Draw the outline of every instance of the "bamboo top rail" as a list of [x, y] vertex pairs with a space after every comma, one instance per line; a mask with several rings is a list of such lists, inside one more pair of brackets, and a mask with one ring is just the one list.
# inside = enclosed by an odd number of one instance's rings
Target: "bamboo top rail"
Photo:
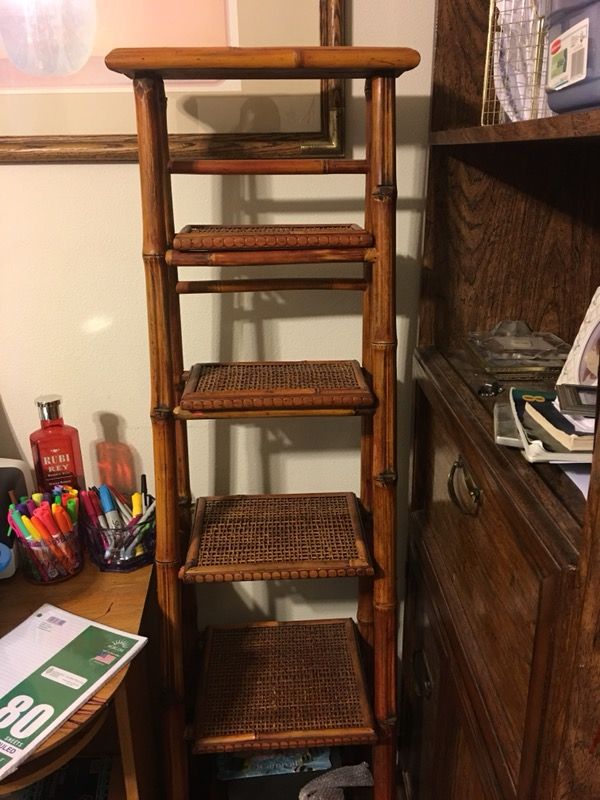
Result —
[[196, 48], [180, 47], [134, 48], [121, 48], [111, 51], [104, 60], [108, 68], [132, 78], [153, 74], [161, 75], [164, 79], [259, 78], [364, 78], [383, 74], [396, 77], [418, 65], [420, 60], [418, 52], [410, 48], [334, 46], [315, 46], [313, 47]]

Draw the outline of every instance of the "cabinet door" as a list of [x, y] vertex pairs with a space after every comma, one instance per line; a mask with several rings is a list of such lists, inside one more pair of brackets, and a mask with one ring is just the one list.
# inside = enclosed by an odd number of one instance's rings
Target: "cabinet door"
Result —
[[400, 759], [403, 784], [407, 800], [488, 800], [500, 797], [496, 789], [485, 784], [480, 775], [480, 757], [473, 747], [469, 720], [452, 674], [451, 665], [439, 638], [435, 613], [430, 603], [420, 569], [415, 558], [410, 556], [408, 569], [402, 668], [400, 731]]

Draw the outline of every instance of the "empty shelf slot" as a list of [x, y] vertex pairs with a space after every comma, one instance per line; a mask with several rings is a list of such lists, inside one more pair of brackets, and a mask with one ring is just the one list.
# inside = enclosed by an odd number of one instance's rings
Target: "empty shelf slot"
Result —
[[180, 402], [180, 409], [191, 412], [224, 412], [286, 410], [357, 409], [372, 408], [374, 400], [357, 361], [301, 361], [296, 362], [250, 362], [195, 364], [190, 370]]
[[354, 626], [352, 620], [329, 620], [313, 622], [258, 623], [242, 627], [208, 629], [197, 700], [193, 748], [195, 753], [308, 746], [372, 743], [375, 739], [374, 721], [367, 697]]
[[373, 236], [357, 225], [330, 224], [328, 225], [250, 225], [230, 226], [208, 225], [187, 225], [174, 237], [173, 246], [175, 250], [184, 251], [204, 250], [208, 251], [223, 250], [278, 250], [312, 248], [328, 248], [369, 247], [373, 245]]
[[352, 493], [329, 494], [260, 495], [201, 498], [197, 502], [195, 518], [186, 561], [179, 574], [184, 582], [198, 582], [318, 578], [373, 575], [364, 540], [357, 500]]

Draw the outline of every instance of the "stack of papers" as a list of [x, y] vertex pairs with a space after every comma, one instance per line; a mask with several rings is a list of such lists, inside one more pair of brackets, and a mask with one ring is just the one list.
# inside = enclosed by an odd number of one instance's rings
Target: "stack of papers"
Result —
[[46, 603], [17, 627], [0, 639], [0, 717], [0, 779], [12, 772], [34, 749], [92, 696], [146, 644], [146, 638], [102, 625], [72, 614]]

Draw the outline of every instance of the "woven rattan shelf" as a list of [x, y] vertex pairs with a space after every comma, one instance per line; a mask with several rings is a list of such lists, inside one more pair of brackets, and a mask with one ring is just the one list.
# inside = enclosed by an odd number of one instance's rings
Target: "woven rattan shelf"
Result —
[[369, 389], [359, 364], [354, 361], [303, 361], [299, 362], [251, 362], [195, 364], [189, 372], [180, 401], [180, 410], [200, 414], [253, 411], [265, 412], [274, 411], [298, 411], [333, 410], [358, 412], [370, 409], [374, 406], [374, 397]]
[[325, 745], [371, 743], [375, 738], [373, 716], [368, 701], [360, 662], [354, 625], [351, 620], [331, 620], [315, 622], [259, 623], [243, 627], [213, 628], [208, 631], [197, 701], [193, 748], [196, 753]]
[[367, 553], [356, 497], [350, 493], [332, 494], [262, 495], [202, 498], [198, 500], [190, 544], [185, 564], [180, 571], [180, 578], [186, 582], [198, 582], [317, 578], [373, 575], [373, 570]]

